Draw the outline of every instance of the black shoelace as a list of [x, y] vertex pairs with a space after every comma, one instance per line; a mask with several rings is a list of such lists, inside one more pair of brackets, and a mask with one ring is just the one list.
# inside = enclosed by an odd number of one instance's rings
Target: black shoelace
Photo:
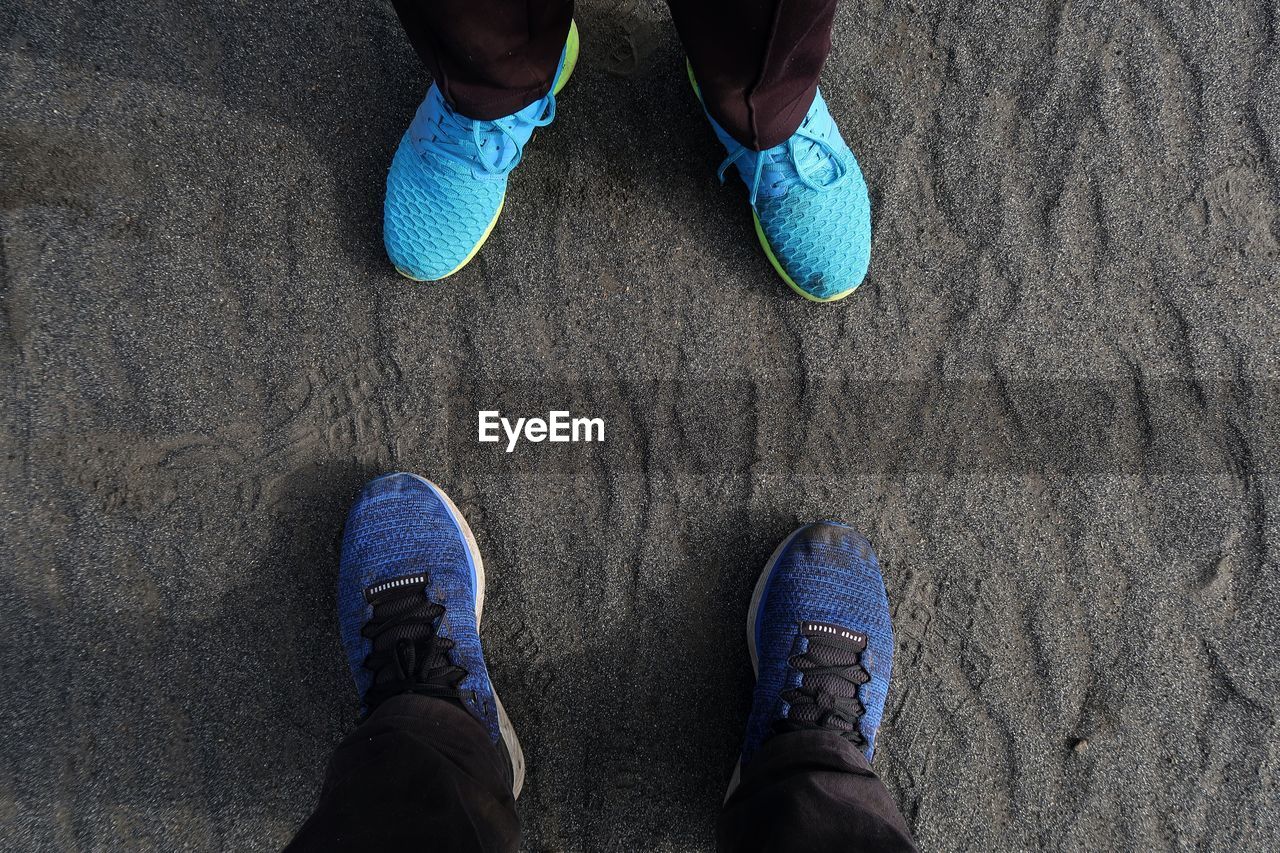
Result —
[[373, 641], [373, 649], [364, 662], [365, 667], [374, 673], [374, 683], [363, 699], [368, 712], [372, 712], [379, 704], [392, 696], [408, 693], [458, 701], [462, 700], [457, 684], [467, 675], [465, 670], [449, 662], [448, 653], [454, 646], [453, 640], [437, 635], [437, 625], [445, 610], [444, 605], [431, 601], [424, 593], [421, 585], [377, 596], [373, 601], [373, 616], [360, 633]]
[[863, 649], [845, 643], [831, 642], [821, 636], [809, 636], [806, 653], [790, 657], [789, 664], [802, 674], [800, 687], [785, 690], [781, 695], [791, 706], [787, 716], [774, 722], [775, 733], [808, 729], [832, 730], [861, 748], [867, 745], [859, 724], [866, 710], [858, 697], [859, 687], [871, 679], [862, 662]]

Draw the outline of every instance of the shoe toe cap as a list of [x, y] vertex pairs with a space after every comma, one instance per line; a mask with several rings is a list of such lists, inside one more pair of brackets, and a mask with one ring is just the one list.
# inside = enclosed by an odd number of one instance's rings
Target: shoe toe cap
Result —
[[825, 191], [816, 191], [803, 186], [795, 188], [784, 197], [761, 204], [756, 211], [767, 247], [791, 284], [815, 301], [833, 301], [849, 294], [863, 282], [869, 266], [871, 234], [870, 205], [866, 186], [854, 164], [852, 173], [838, 185]]
[[343, 575], [356, 585], [367, 585], [384, 579], [418, 571], [425, 556], [430, 556], [438, 564], [448, 564], [447, 557], [465, 560], [459, 535], [448, 508], [436, 490], [424, 479], [413, 474], [396, 473], [379, 477], [366, 485], [349, 512], [343, 534], [342, 559]]
[[855, 528], [836, 521], [819, 521], [805, 526], [795, 533], [780, 558], [780, 567], [797, 587], [807, 587], [816, 578], [830, 578], [838, 581], [838, 587], [852, 592], [859, 591], [864, 584], [883, 595], [883, 588], [877, 558], [869, 541]]
[[404, 276], [417, 280], [437, 280], [455, 272], [472, 254], [488, 232], [502, 204], [506, 181], [477, 178], [468, 170], [450, 162], [421, 157], [406, 136], [401, 141], [388, 174], [384, 207], [384, 242], [389, 259]]
[[873, 655], [883, 656], [883, 664], [890, 664], [892, 651], [892, 634], [889, 604], [877, 557], [870, 543], [854, 528], [835, 522], [818, 522], [805, 527], [796, 533], [779, 559], [761, 617], [764, 633], [780, 632], [783, 638], [790, 636], [799, 620], [828, 621], [846, 628], [867, 632]]

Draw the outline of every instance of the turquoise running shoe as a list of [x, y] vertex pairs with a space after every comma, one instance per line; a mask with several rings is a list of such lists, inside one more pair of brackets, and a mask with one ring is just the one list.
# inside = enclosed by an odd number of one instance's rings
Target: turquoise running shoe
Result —
[[[782, 144], [760, 152], [747, 149], [733, 138], [707, 113], [708, 119], [728, 154], [717, 172], [722, 183], [729, 168], [734, 166], [748, 188], [756, 234], [771, 264], [791, 288], [813, 302], [834, 302], [852, 293], [862, 283], [869, 265], [871, 230], [870, 204], [866, 184], [855, 157], [841, 136], [819, 91], [798, 130]], [[701, 103], [701, 95], [691, 67], [687, 65], [689, 77]]]
[[492, 121], [474, 120], [457, 114], [445, 100], [434, 82], [397, 148], [387, 179], [384, 207], [384, 241], [388, 257], [403, 276], [416, 281], [435, 281], [451, 276], [472, 260], [494, 228], [502, 208], [510, 172], [521, 162], [523, 149], [537, 129], [551, 124], [555, 116], [555, 97], [566, 84], [576, 64], [579, 50], [577, 25], [572, 22], [552, 89], [545, 97], [512, 115]]

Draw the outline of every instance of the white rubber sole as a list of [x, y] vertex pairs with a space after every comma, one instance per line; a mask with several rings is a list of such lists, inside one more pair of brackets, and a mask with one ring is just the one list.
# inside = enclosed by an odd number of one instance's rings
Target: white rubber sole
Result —
[[[781, 555], [796, 537], [812, 525], [806, 524], [794, 531], [776, 547], [761, 573], [754, 588], [748, 612], [746, 629], [749, 653], [754, 675], [758, 678], [758, 652], [756, 636], [756, 623], [759, 609], [772, 572]], [[739, 761], [735, 768], [725, 795], [726, 802], [740, 784], [741, 765]]]
[[[416, 474], [409, 475], [428, 486], [445, 504], [462, 534], [469, 550], [476, 575], [476, 603], [475, 616], [478, 630], [480, 625], [485, 593], [485, 576], [482, 558], [475, 537], [462, 513], [440, 486]], [[493, 694], [499, 720], [499, 732], [511, 759], [513, 771], [513, 794], [517, 799], [522, 791], [526, 772], [525, 758], [513, 726], [494, 687]]]

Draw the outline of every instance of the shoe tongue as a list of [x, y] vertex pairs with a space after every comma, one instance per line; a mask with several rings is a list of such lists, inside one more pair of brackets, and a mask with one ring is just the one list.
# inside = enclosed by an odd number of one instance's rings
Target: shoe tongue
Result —
[[[537, 101], [512, 115], [493, 121], [479, 121], [482, 156], [491, 163], [506, 164], [519, 155], [520, 148], [529, 142], [537, 126], [535, 122], [542, 118], [547, 109], [547, 102], [545, 98]], [[515, 137], [515, 141], [498, 127], [499, 121]]]
[[797, 143], [797, 167], [815, 182], [821, 185], [825, 185], [835, 178], [837, 173], [837, 165], [834, 158], [821, 146], [815, 141], [806, 138]]
[[763, 172], [759, 195], [766, 197], [783, 195], [792, 184], [799, 180], [799, 175], [804, 174], [810, 181], [824, 186], [834, 179], [837, 173], [837, 167], [832, 157], [815, 141], [803, 137], [794, 144], [795, 157], [793, 161], [791, 148], [785, 143], [757, 155], [764, 158]]
[[376, 605], [378, 618], [394, 622], [390, 627], [377, 638], [375, 649], [392, 647], [402, 640], [420, 641], [435, 637], [436, 625], [401, 621], [420, 612], [424, 613], [431, 605], [421, 591], [396, 593]]
[[[859, 686], [870, 679], [860, 664], [860, 658], [866, 647], [867, 639], [865, 634], [830, 623], [801, 622], [800, 633], [808, 639], [806, 653], [796, 662], [796, 668], [802, 673], [804, 691], [817, 694], [817, 702], [807, 702], [794, 705], [788, 716], [798, 722], [817, 724], [836, 699], [857, 698]], [[855, 724], [836, 718], [826, 721], [828, 727], [842, 731], [855, 731]], [[843, 673], [829, 673], [807, 674], [809, 670], [821, 667], [842, 667]]]
[[[445, 648], [436, 639], [438, 615], [432, 611], [443, 610], [425, 596], [426, 576], [416, 575], [388, 581], [368, 588], [365, 593], [366, 600], [374, 606], [376, 619], [389, 625], [387, 629], [379, 634], [373, 644], [374, 651], [392, 650], [406, 640], [412, 647], [404, 652], [414, 656], [414, 660], [402, 661], [410, 670], [418, 655], [426, 654], [435, 659], [427, 663], [427, 669], [445, 663]], [[384, 670], [375, 676], [375, 683], [394, 676]]]
[[[410, 129], [416, 139], [429, 148], [434, 146], [454, 154], [475, 169], [488, 171], [482, 164], [487, 163], [499, 174], [505, 173], [518, 160], [522, 146], [528, 142], [548, 107], [546, 98], [537, 101], [515, 114], [496, 120], [472, 119], [455, 112], [434, 86]], [[510, 133], [502, 131], [500, 124]]]

